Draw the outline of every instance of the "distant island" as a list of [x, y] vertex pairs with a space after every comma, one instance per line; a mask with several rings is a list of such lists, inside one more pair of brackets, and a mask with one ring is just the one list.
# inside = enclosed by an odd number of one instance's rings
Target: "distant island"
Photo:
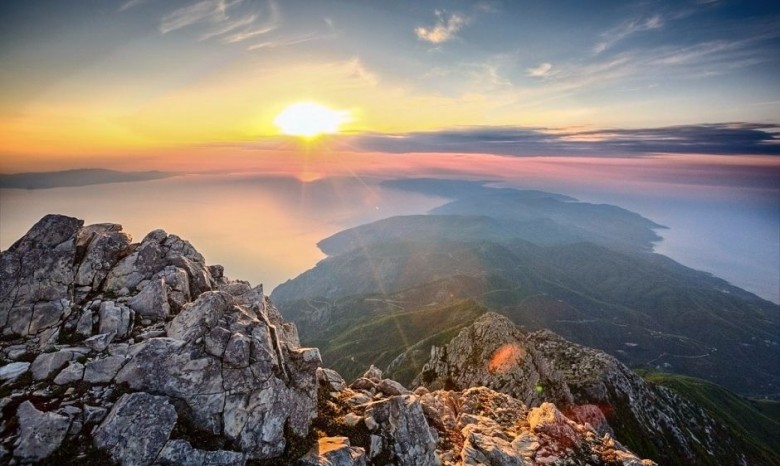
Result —
[[61, 171], [43, 172], [30, 172], [11, 174], [0, 174], [0, 189], [47, 189], [63, 187], [71, 187], [113, 183], [146, 181], [167, 178], [178, 174], [174, 172], [152, 171], [129, 172], [94, 168], [86, 168]]

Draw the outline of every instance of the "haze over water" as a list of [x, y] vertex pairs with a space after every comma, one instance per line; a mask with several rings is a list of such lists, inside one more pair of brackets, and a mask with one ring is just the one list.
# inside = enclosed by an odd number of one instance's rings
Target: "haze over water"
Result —
[[[282, 177], [209, 175], [187, 175], [159, 180], [37, 190], [0, 189], [0, 248], [5, 249], [46, 213], [61, 213], [82, 218], [88, 223], [112, 222], [122, 224], [137, 242], [151, 230], [160, 228], [189, 240], [212, 263], [223, 264], [231, 277], [264, 284], [268, 293], [277, 285], [312, 267], [325, 256], [315, 245], [318, 241], [343, 229], [395, 215], [421, 214], [444, 203], [446, 199], [382, 187], [379, 178], [328, 178], [306, 183]], [[692, 268], [709, 272], [771, 301], [780, 302], [780, 233], [777, 203], [736, 196], [730, 188], [703, 188], [686, 199], [664, 193], [652, 195], [621, 191], [614, 186], [600, 190], [572, 183], [531, 180], [527, 183], [504, 183], [518, 188], [541, 189], [571, 195], [587, 202], [610, 203], [635, 211], [668, 228], [657, 231], [664, 238], [654, 250]], [[730, 196], [728, 202], [717, 196]]]

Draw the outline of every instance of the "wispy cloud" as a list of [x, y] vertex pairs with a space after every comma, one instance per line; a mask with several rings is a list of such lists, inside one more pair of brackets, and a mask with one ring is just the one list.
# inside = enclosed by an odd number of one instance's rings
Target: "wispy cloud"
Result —
[[651, 128], [595, 130], [512, 127], [469, 127], [429, 132], [417, 132], [402, 134], [368, 134], [356, 137], [352, 144], [364, 149], [396, 153], [430, 152], [435, 153], [480, 153], [513, 156], [565, 155], [644, 156], [662, 153], [732, 155], [765, 155], [780, 156], [780, 139], [778, 135], [779, 125], [736, 122], [713, 124], [687, 125]]
[[148, 2], [148, 0], [128, 0], [121, 5], [118, 11], [122, 12], [140, 5], [144, 3]]
[[436, 22], [432, 27], [426, 27], [422, 26], [415, 28], [415, 33], [419, 39], [434, 44], [440, 44], [450, 40], [469, 22], [469, 18], [461, 14], [455, 13], [448, 14], [440, 10], [435, 10]]
[[598, 54], [603, 52], [612, 47], [621, 41], [636, 33], [663, 28], [665, 22], [661, 15], [657, 14], [646, 18], [627, 21], [616, 27], [602, 34], [601, 39], [593, 48], [594, 53]]
[[256, 14], [252, 14], [240, 18], [236, 20], [227, 22], [224, 26], [220, 27], [202, 35], [200, 40], [205, 40], [222, 35], [243, 27], [248, 26], [254, 22], [258, 17]]
[[284, 37], [280, 37], [265, 41], [249, 46], [247, 50], [269, 49], [276, 48], [286, 47], [317, 40], [324, 40], [331, 39], [339, 35], [342, 32], [336, 28], [332, 19], [324, 17], [323, 22], [326, 26], [325, 31], [316, 31]]
[[292, 37], [262, 42], [248, 47], [247, 50], [254, 50], [268, 48], [279, 48], [298, 44], [312, 41], [321, 38], [317, 33], [308, 33]]
[[527, 70], [528, 76], [537, 77], [543, 77], [547, 76], [550, 72], [552, 68], [552, 64], [546, 62], [542, 63], [536, 67]]
[[175, 10], [169, 14], [162, 18], [159, 28], [160, 32], [164, 34], [198, 23], [206, 21], [218, 22], [228, 20], [227, 12], [228, 8], [241, 2], [241, 0], [204, 0], [192, 5]]
[[259, 36], [264, 35], [274, 30], [276, 26], [271, 24], [252, 29], [234, 33], [224, 37], [223, 42], [226, 43], [235, 43], [240, 42]]

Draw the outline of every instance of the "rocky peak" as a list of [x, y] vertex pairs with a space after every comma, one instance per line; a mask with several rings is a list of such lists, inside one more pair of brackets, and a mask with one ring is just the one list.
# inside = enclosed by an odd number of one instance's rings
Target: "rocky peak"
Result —
[[558, 404], [571, 405], [573, 398], [560, 372], [553, 370], [551, 363], [538, 352], [535, 346], [528, 341], [528, 336], [505, 317], [495, 313], [489, 312], [480, 317], [470, 326], [462, 330], [450, 343], [443, 347], [432, 347], [430, 360], [423, 369], [421, 376], [414, 383], [424, 383], [431, 388], [463, 388], [485, 386], [511, 395], [529, 405], [536, 405], [553, 397]]
[[462, 390], [477, 386], [484, 386], [524, 401], [528, 406], [542, 408], [551, 403], [574, 421], [589, 425], [598, 433], [632, 441], [641, 451], [665, 452], [663, 456], [654, 458], [669, 464], [689, 464], [731, 457], [737, 465], [743, 460], [733, 453], [739, 450], [728, 437], [721, 437], [722, 427], [699, 407], [677, 396], [667, 389], [649, 384], [613, 357], [600, 351], [575, 344], [548, 330], [527, 333], [516, 327], [507, 317], [494, 313], [487, 313], [463, 330], [444, 347], [432, 347], [430, 358], [415, 381], [431, 389], [445, 388]]
[[248, 460], [282, 456], [290, 440], [308, 437], [316, 413], [317, 389], [316, 372], [322, 363], [317, 348], [300, 348], [294, 325], [285, 322], [258, 287], [224, 277], [221, 266], [207, 266], [202, 255], [185, 240], [157, 229], [135, 244], [118, 224], [83, 225], [82, 220], [49, 214], [0, 256], [0, 321], [3, 335], [0, 370], [3, 415], [1, 460], [16, 463], [36, 462], [69, 451], [76, 459], [97, 448], [98, 454], [122, 464], [178, 464], [177, 457], [202, 457], [207, 464], [242, 464]]

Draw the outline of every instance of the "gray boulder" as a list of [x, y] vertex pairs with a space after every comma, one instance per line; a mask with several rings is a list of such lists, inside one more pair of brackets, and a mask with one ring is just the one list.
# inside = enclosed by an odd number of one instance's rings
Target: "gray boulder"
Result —
[[0, 255], [0, 325], [3, 334], [34, 335], [39, 331], [58, 324], [70, 312], [71, 304], [70, 300], [74, 276], [73, 265], [76, 255], [75, 237], [83, 221], [74, 218], [57, 215], [47, 215], [34, 225], [27, 234]]
[[74, 279], [76, 286], [85, 287], [92, 289], [97, 289], [116, 263], [129, 252], [131, 237], [122, 231], [121, 225], [107, 223], [87, 226], [80, 229], [77, 236], [76, 244], [79, 249], [84, 250], [84, 254], [75, 273]]
[[317, 444], [298, 462], [299, 466], [366, 466], [366, 461], [365, 449], [357, 447], [352, 447], [348, 438], [344, 437], [325, 437], [318, 439]]
[[166, 319], [170, 314], [170, 306], [168, 302], [167, 289], [163, 279], [154, 279], [147, 284], [138, 294], [129, 299], [127, 303], [129, 307], [143, 317], [148, 318], [154, 321], [161, 321]]
[[68, 350], [62, 350], [52, 353], [41, 353], [33, 362], [31, 368], [33, 379], [37, 381], [45, 379], [61, 369], [69, 362], [76, 358], [78, 354]]
[[221, 450], [211, 451], [206, 451], [194, 448], [186, 440], [176, 439], [167, 442], [160, 453], [156, 461], [155, 465], [164, 466], [243, 466], [246, 462], [245, 456], [241, 453], [237, 452]]
[[93, 440], [95, 445], [109, 453], [113, 459], [122, 465], [149, 465], [153, 463], [167, 442], [177, 420], [176, 410], [166, 397], [140, 393], [124, 394], [117, 402], [108, 415], [93, 433]]
[[68, 432], [71, 423], [68, 417], [49, 412], [42, 412], [36, 409], [30, 401], [25, 401], [18, 406], [17, 417], [19, 421], [18, 443], [13, 452], [14, 457], [24, 463], [44, 459], [56, 450], [64, 440]]
[[29, 370], [31, 363], [27, 362], [14, 362], [0, 367], [0, 381], [13, 380], [17, 378], [25, 373]]
[[83, 342], [86, 347], [92, 350], [97, 352], [101, 352], [105, 350], [113, 340], [116, 335], [112, 332], [110, 333], [102, 333], [91, 337], [87, 339]]
[[86, 363], [84, 371], [83, 380], [88, 383], [94, 384], [111, 382], [126, 361], [125, 356], [107, 356], [109, 357], [94, 360]]
[[114, 333], [116, 338], [125, 338], [129, 333], [132, 328], [133, 316], [132, 311], [121, 304], [117, 305], [114, 301], [105, 301], [100, 304], [99, 313], [99, 323], [98, 334], [109, 333]]
[[[371, 419], [378, 425], [375, 434], [382, 437], [384, 448], [388, 448], [393, 462], [399, 466], [424, 466], [439, 465], [440, 461], [436, 455], [436, 449], [437, 435], [430, 428], [424, 415], [422, 407], [417, 397], [413, 395], [395, 396], [369, 404], [366, 410], [366, 417]], [[378, 452], [371, 451], [371, 457], [375, 456]]]
[[78, 362], [71, 361], [68, 366], [61, 370], [59, 374], [54, 378], [54, 383], [58, 385], [64, 385], [78, 381], [82, 379], [84, 374], [84, 365]]

